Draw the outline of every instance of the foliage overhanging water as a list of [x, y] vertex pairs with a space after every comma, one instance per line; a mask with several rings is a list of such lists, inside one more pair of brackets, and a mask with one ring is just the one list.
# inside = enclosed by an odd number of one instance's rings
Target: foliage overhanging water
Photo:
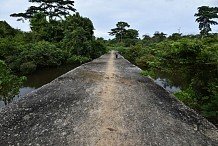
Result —
[[[13, 99], [15, 100], [19, 100], [20, 97], [24, 96], [34, 90], [50, 82], [61, 75], [77, 67], [79, 65], [66, 65], [64, 66], [56, 67], [40, 69], [29, 75], [27, 75], [27, 79], [24, 83], [22, 87], [19, 89], [20, 93]], [[5, 105], [3, 101], [0, 101], [0, 108], [4, 107]]]

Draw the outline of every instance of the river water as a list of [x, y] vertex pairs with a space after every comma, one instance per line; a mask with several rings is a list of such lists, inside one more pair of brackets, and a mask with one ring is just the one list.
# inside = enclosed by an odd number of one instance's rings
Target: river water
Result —
[[[77, 67], [79, 65], [67, 65], [65, 66], [64, 66], [48, 68], [41, 69], [36, 71], [30, 75], [27, 75], [27, 80], [24, 82], [23, 87], [22, 87], [19, 89], [20, 93], [14, 99], [14, 100], [18, 100], [23, 96], [40, 87], [50, 82], [56, 78], [69, 71]], [[0, 108], [4, 107], [5, 105], [3, 101], [0, 101]]]

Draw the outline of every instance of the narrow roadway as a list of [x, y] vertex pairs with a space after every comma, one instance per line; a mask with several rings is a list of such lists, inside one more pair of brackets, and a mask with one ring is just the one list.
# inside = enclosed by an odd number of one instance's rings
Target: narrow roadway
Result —
[[113, 51], [102, 56], [71, 71], [61, 76], [50, 83], [38, 89], [0, 111], [0, 146], [16, 145], [25, 146], [29, 145], [36, 146], [42, 146], [46, 145], [53, 146], [218, 146], [218, 132], [217, 128], [195, 112], [182, 104], [160, 86], [156, 85], [152, 79], [139, 75], [140, 69], [121, 57], [116, 59]]
[[[119, 103], [117, 99], [118, 97], [119, 99], [117, 87], [119, 87], [119, 86], [116, 82], [115, 75], [114, 60], [114, 56], [111, 54], [109, 59], [107, 63], [106, 70], [104, 77], [104, 83], [102, 87], [102, 91], [100, 91], [100, 98], [101, 96], [100, 103], [101, 103], [98, 110], [99, 112], [98, 116], [100, 120], [101, 118], [102, 124], [100, 125], [99, 132], [99, 140], [96, 145], [98, 146], [109, 145], [119, 145], [123, 143], [121, 139], [119, 139], [119, 133], [124, 133], [124, 126], [123, 128], [124, 123], [121, 112], [119, 109], [122, 106], [120, 101]], [[99, 88], [101, 88], [100, 85]]]

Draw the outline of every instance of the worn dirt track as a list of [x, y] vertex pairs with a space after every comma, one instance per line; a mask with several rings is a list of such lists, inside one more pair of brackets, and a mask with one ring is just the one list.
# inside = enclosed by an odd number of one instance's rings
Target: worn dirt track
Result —
[[29, 94], [18, 101], [11, 104], [0, 111], [0, 146], [7, 146], [12, 145], [19, 146], [42, 146], [46, 145], [53, 146], [218, 146], [218, 131], [216, 127], [195, 112], [186, 107], [161, 87], [155, 84], [153, 80], [139, 74], [140, 69], [127, 61], [120, 56], [117, 60], [112, 52], [83, 65], [61, 76], [50, 83]]

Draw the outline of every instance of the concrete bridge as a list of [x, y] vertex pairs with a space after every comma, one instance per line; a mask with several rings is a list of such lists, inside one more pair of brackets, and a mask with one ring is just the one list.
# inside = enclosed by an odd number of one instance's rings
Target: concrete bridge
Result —
[[50, 83], [45, 85], [24, 97], [18, 101], [14, 102], [0, 111], [0, 146], [101, 146], [218, 146], [218, 129], [212, 124], [192, 110], [187, 107], [180, 102], [152, 80], [139, 74], [140, 69], [121, 57], [116, 59], [113, 53], [108, 53], [97, 59], [83, 65], [59, 77]]

